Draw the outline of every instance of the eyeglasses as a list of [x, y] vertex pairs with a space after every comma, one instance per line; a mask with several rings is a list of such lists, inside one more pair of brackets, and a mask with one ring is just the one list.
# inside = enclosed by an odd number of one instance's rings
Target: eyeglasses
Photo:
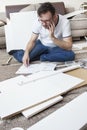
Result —
[[38, 19], [39, 22], [43, 23], [47, 23], [51, 21], [52, 19], [52, 18], [48, 20], [44, 20]]

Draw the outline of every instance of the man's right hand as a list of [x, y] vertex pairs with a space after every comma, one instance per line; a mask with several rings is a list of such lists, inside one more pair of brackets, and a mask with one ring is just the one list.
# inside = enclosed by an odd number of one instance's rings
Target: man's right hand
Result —
[[38, 35], [33, 33], [32, 33], [31, 37], [26, 47], [24, 55], [22, 61], [23, 63], [26, 67], [29, 66], [30, 56], [29, 58], [29, 53], [33, 48], [35, 45], [36, 39], [37, 41]]
[[29, 57], [29, 53], [27, 52], [25, 52], [22, 60], [24, 65], [27, 67], [28, 65], [29, 67], [29, 59], [30, 61]]

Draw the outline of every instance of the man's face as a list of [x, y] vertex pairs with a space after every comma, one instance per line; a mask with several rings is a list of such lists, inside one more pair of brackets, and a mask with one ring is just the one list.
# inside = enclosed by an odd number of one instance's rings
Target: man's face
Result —
[[39, 16], [39, 21], [40, 21], [44, 28], [49, 29], [49, 25], [50, 26], [53, 21], [54, 23], [54, 20], [52, 14], [48, 11], [47, 13], [43, 14], [41, 14], [40, 18]]

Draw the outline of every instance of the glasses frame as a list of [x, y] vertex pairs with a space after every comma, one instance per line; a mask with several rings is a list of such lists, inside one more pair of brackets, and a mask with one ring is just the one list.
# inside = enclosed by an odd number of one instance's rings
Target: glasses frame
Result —
[[53, 18], [51, 18], [47, 20], [42, 20], [39, 18], [38, 17], [38, 21], [42, 23], [46, 23], [51, 22]]

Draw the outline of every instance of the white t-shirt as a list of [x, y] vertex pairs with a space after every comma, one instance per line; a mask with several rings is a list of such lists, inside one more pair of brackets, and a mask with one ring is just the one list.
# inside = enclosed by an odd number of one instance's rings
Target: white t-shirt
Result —
[[[61, 40], [66, 37], [71, 36], [71, 31], [70, 24], [68, 19], [64, 18], [64, 16], [60, 15], [59, 14], [59, 19], [58, 23], [55, 28], [54, 35], [54, 36], [60, 40]], [[49, 36], [49, 32], [48, 29], [44, 28], [41, 23], [37, 20], [35, 23], [34, 27], [33, 28], [33, 33], [40, 35], [39, 36], [39, 38], [43, 45], [51, 47], [55, 47], [56, 46], [53, 42]]]

